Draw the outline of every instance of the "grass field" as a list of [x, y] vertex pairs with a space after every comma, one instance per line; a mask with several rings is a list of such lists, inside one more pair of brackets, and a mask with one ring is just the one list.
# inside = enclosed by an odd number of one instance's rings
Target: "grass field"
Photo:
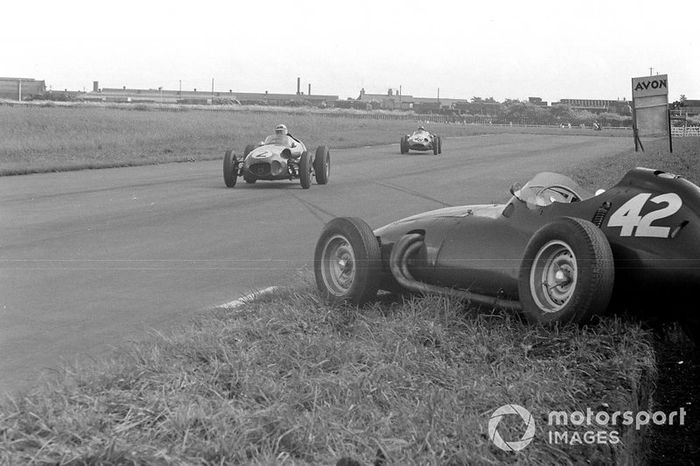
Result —
[[567, 172], [584, 187], [593, 191], [598, 188], [606, 188], [616, 184], [627, 171], [635, 167], [644, 167], [657, 169], [681, 175], [700, 185], [700, 138], [694, 137], [687, 138], [674, 138], [673, 143], [673, 152], [669, 152], [668, 139], [659, 139], [643, 143], [645, 151], [634, 152], [632, 149], [625, 153], [615, 157], [610, 157], [590, 163], [571, 167]]
[[[515, 463], [548, 464], [612, 463], [640, 464], [647, 452], [642, 434], [630, 428], [620, 434], [625, 442], [610, 446], [557, 446], [546, 443], [546, 413], [551, 410], [604, 409], [608, 411], [646, 409], [656, 370], [650, 334], [637, 323], [610, 316], [589, 327], [542, 328], [525, 325], [516, 316], [496, 310], [465, 308], [462, 303], [437, 297], [388, 298], [364, 309], [326, 306], [318, 300], [308, 271], [301, 271], [295, 284], [233, 310], [218, 309], [177, 331], [125, 347], [111, 357], [88, 366], [65, 368], [60, 376], [31, 392], [0, 402], [0, 464], [332, 464], [341, 458], [352, 458], [362, 464], [484, 464]], [[673, 155], [666, 153], [663, 142], [648, 143], [644, 154], [629, 153], [594, 164], [571, 168], [570, 173], [588, 188], [607, 187], [618, 181], [628, 167], [642, 165], [671, 170], [698, 182], [698, 139], [676, 141]], [[513, 402], [530, 408], [538, 425], [533, 443], [517, 454], [499, 451], [488, 439], [487, 425], [494, 408]], [[499, 432], [516, 440], [523, 433], [521, 424], [502, 423]], [[152, 112], [132, 112], [153, 119]]]
[[[326, 144], [332, 148], [355, 147], [377, 144], [397, 143], [403, 134], [416, 128], [417, 122], [409, 121], [357, 119], [332, 113], [321, 113], [295, 109], [279, 110], [261, 109], [189, 109], [185, 107], [144, 105], [109, 107], [103, 105], [63, 106], [22, 105], [18, 106], [0, 105], [0, 175], [175, 162], [220, 159], [227, 148], [242, 152], [247, 144], [256, 143], [272, 132], [276, 124], [282, 122], [312, 150], [319, 144]], [[427, 128], [446, 137], [487, 133], [512, 132], [548, 132], [556, 134], [595, 134], [592, 130], [550, 128], [512, 128], [439, 124], [426, 124]], [[611, 134], [626, 135], [627, 131], [610, 131]]]

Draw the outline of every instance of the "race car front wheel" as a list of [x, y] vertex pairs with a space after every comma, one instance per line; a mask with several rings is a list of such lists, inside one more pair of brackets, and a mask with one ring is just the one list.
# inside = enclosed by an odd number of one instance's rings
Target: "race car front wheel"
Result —
[[610, 246], [603, 232], [590, 222], [575, 218], [565, 217], [556, 220], [539, 229], [529, 241], [520, 267], [518, 290], [524, 314], [529, 321], [537, 323], [568, 322], [582, 323], [591, 319], [594, 315], [603, 314], [607, 308], [612, 294], [614, 279], [614, 261]]
[[311, 184], [311, 166], [308, 153], [305, 150], [300, 157], [299, 166], [299, 174], [301, 187], [304, 189], [308, 189]]
[[400, 141], [400, 150], [401, 154], [405, 154], [408, 153], [408, 141], [406, 136], [403, 136]]
[[330, 174], [330, 152], [326, 146], [319, 146], [316, 151], [313, 166], [314, 164], [314, 171], [317, 184], [323, 185], [327, 184]]
[[367, 223], [358, 218], [338, 217], [326, 224], [316, 245], [314, 260], [314, 270], [316, 283], [320, 294], [324, 299], [332, 303], [347, 302], [357, 305], [364, 304], [376, 296], [382, 266], [381, 253], [378, 241]]
[[236, 184], [238, 173], [238, 162], [235, 153], [231, 150], [226, 150], [223, 163], [223, 173], [225, 185], [230, 188], [234, 187]]

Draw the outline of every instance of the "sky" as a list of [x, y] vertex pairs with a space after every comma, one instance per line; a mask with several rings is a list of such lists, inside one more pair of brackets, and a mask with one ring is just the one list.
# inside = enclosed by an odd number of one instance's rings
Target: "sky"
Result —
[[403, 94], [424, 97], [452, 98], [492, 97], [497, 100], [539, 97], [552, 103], [563, 98], [631, 99], [631, 78], [667, 73], [670, 102], [683, 95], [690, 99], [700, 99], [700, 34], [697, 30], [700, 4], [697, 0], [654, 1], [642, 0], [536, 1], [483, 0], [479, 2], [432, 0], [377, 1], [255, 0], [217, 2], [208, 0], [169, 2], [154, 1], [36, 0], [29, 2], [2, 2], [0, 36], [0, 76], [41, 79], [53, 90], [91, 90], [95, 80], [101, 88], [191, 89], [210, 90], [213, 78], [216, 91], [295, 93], [297, 76], [305, 93], [310, 82], [313, 93], [357, 98], [361, 87], [371, 94], [401, 88]]

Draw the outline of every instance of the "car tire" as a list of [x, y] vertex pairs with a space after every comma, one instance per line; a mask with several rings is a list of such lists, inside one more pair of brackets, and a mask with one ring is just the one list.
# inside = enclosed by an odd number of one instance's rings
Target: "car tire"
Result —
[[330, 173], [330, 152], [326, 146], [319, 146], [316, 151], [314, 162], [314, 171], [317, 184], [323, 185], [327, 184], [329, 179]]
[[249, 144], [248, 146], [247, 144], [244, 150], [243, 157], [245, 159], [251, 151], [255, 149], [256, 146], [253, 144]]
[[224, 157], [223, 164], [223, 173], [225, 184], [228, 188], [233, 188], [236, 184], [238, 173], [238, 161], [235, 154], [232, 150], [227, 150]]
[[316, 283], [321, 296], [328, 302], [333, 303], [348, 302], [355, 305], [361, 305], [376, 297], [381, 274], [382, 263], [380, 245], [369, 225], [359, 218], [345, 217], [337, 217], [325, 225], [316, 245], [314, 259], [314, 271]]
[[436, 135], [433, 139], [432, 147], [434, 156], [439, 154], [439, 145], [438, 138]]
[[438, 154], [442, 154], [442, 151], [441, 138], [442, 137], [438, 136]]
[[606, 310], [612, 294], [614, 282], [614, 260], [610, 246], [603, 232], [589, 221], [569, 217], [565, 217], [553, 221], [539, 229], [529, 241], [520, 267], [518, 287], [519, 295], [525, 317], [531, 322], [536, 323], [572, 322], [581, 323], [588, 321], [595, 315], [603, 314]]
[[304, 151], [300, 157], [299, 166], [299, 175], [301, 187], [304, 189], [308, 189], [311, 184], [311, 166], [309, 158], [308, 152]]
[[400, 141], [400, 150], [401, 154], [405, 154], [408, 153], [408, 145], [407, 136], [403, 136]]

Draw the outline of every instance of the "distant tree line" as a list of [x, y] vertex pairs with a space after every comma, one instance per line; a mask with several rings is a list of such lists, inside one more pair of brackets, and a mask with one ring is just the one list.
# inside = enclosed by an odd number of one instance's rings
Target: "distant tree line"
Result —
[[565, 104], [546, 106], [537, 105], [528, 101], [522, 101], [515, 99], [507, 99], [500, 104], [491, 97], [487, 98], [473, 97], [470, 102], [456, 103], [451, 110], [442, 110], [441, 113], [451, 114], [457, 121], [461, 119], [470, 122], [469, 120], [488, 121], [495, 124], [509, 124], [566, 125], [570, 124], [574, 126], [585, 125], [590, 126], [597, 122], [604, 126], [611, 126], [616, 127], [631, 126], [632, 122], [631, 115], [623, 115], [612, 112], [595, 113], [587, 110], [575, 109]]

